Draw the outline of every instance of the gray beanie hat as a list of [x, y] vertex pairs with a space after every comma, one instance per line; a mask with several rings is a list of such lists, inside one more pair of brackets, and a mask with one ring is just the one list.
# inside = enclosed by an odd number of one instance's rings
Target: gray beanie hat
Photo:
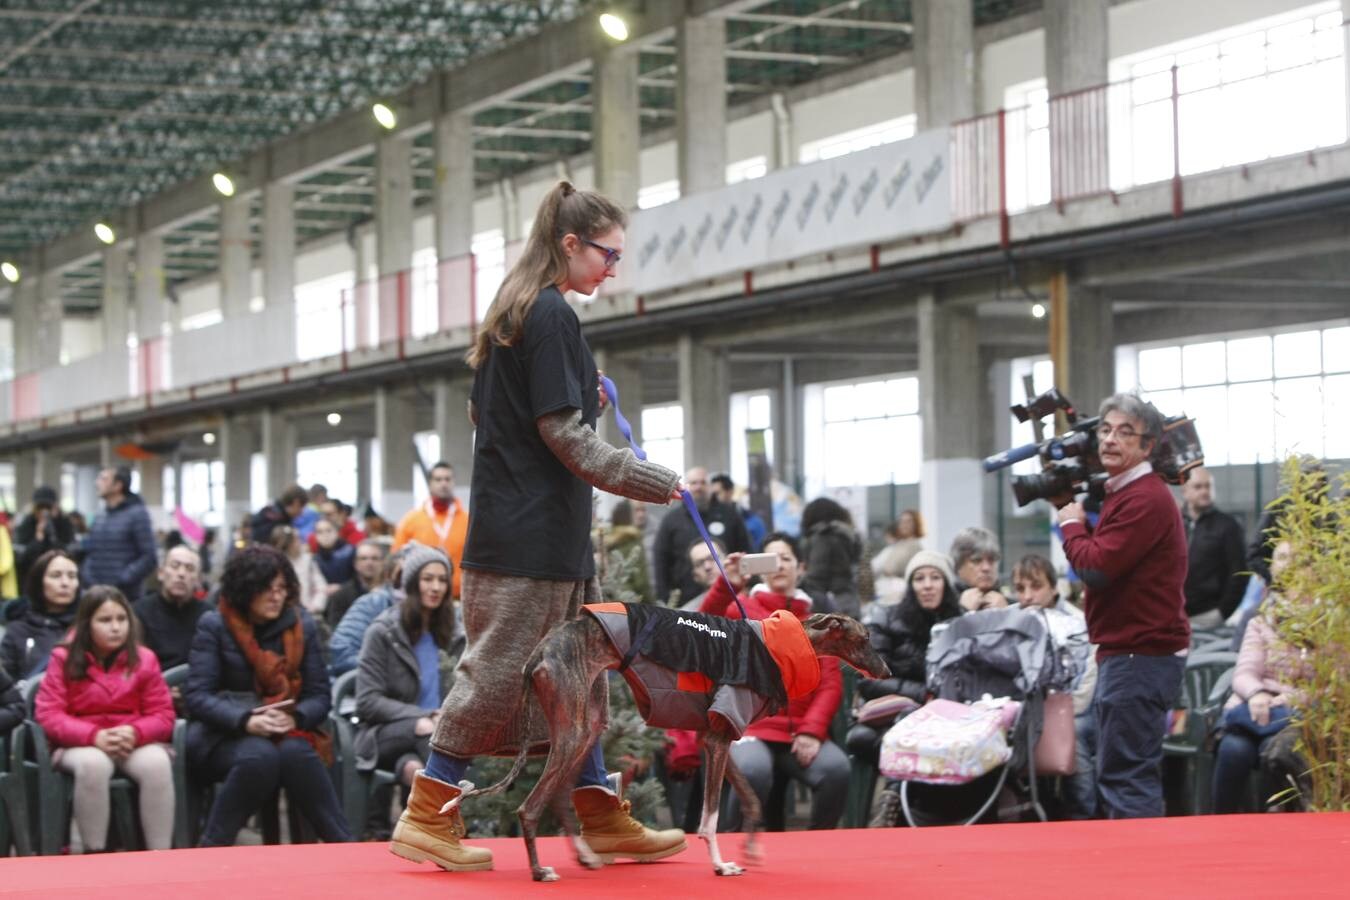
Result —
[[931, 567], [938, 569], [944, 577], [949, 588], [955, 588], [956, 582], [951, 562], [948, 556], [936, 551], [922, 550], [914, 554], [907, 565], [904, 576], [907, 585], [918, 568]]
[[424, 545], [416, 542], [411, 542], [403, 549], [402, 589], [406, 594], [417, 583], [421, 570], [427, 565], [434, 562], [438, 562], [444, 565], [449, 576], [453, 577], [454, 568], [452, 562], [442, 550]]

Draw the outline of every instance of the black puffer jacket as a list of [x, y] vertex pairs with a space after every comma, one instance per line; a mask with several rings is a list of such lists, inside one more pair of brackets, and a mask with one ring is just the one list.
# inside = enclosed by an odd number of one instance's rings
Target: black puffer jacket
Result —
[[940, 607], [931, 612], [921, 608], [911, 589], [899, 604], [887, 606], [873, 604], [866, 621], [872, 646], [889, 666], [893, 677], [879, 680], [863, 679], [858, 686], [860, 696], [865, 700], [896, 693], [909, 697], [917, 702], [924, 702], [926, 681], [925, 658], [933, 624], [960, 616], [961, 610], [954, 591], [947, 589]]
[[0, 664], [13, 681], [22, 681], [37, 670], [45, 668], [52, 649], [60, 642], [69, 630], [74, 619], [76, 603], [52, 615], [30, 602], [22, 616], [8, 623], [3, 638], [0, 642]]
[[857, 574], [862, 552], [862, 544], [856, 531], [846, 523], [839, 521], [818, 522], [803, 536], [802, 553], [807, 570], [800, 587], [815, 599], [828, 599], [834, 610], [855, 616], [859, 614], [860, 603], [858, 593]]

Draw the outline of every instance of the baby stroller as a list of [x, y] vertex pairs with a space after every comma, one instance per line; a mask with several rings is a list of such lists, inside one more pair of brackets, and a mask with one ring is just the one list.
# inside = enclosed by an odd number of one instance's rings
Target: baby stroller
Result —
[[[930, 782], [925, 791], [974, 790], [975, 803], [989, 789], [977, 811], [959, 823], [967, 825], [981, 820], [998, 800], [1009, 779], [1029, 797], [1020, 808], [1034, 812], [1042, 822], [1047, 818], [1038, 796], [1033, 751], [1041, 732], [1044, 699], [1047, 690], [1065, 688], [1073, 679], [1072, 662], [1056, 649], [1042, 611], [1011, 608], [971, 613], [935, 627], [926, 658], [928, 689], [935, 699], [970, 704], [984, 697], [1012, 699], [1020, 704], [1005, 734], [1011, 757], [996, 770], [958, 787], [939, 786], [940, 782], [919, 772], [898, 775], [901, 781], [900, 800], [906, 823], [917, 828], [909, 790], [912, 781]], [[1026, 771], [1024, 787], [1015, 775]]]

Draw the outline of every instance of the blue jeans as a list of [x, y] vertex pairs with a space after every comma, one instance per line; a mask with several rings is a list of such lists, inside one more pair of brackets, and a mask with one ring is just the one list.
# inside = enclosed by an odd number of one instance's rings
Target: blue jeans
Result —
[[1163, 816], [1164, 804], [1161, 778], [1162, 747], [1168, 711], [1178, 705], [1186, 659], [1174, 655], [1156, 656], [1126, 654], [1101, 658], [1098, 668], [1098, 679], [1093, 708], [1098, 728], [1097, 778], [1100, 814], [1107, 818], [1137, 818]]
[[1229, 731], [1222, 736], [1217, 752], [1212, 782], [1214, 813], [1221, 814], [1243, 812], [1247, 805], [1249, 779], [1252, 771], [1258, 767], [1260, 752], [1271, 738], [1260, 738], [1238, 731]]

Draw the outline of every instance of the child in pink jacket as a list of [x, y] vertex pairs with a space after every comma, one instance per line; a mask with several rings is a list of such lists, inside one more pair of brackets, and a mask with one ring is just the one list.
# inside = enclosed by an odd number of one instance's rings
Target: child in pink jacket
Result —
[[55, 747], [54, 766], [74, 776], [74, 814], [85, 852], [104, 852], [109, 818], [109, 782], [116, 769], [138, 783], [142, 826], [148, 849], [169, 849], [173, 830], [174, 794], [170, 757], [164, 743], [171, 739], [175, 715], [171, 697], [154, 652], [138, 643], [138, 625], [126, 598], [115, 587], [95, 586], [82, 596], [70, 634], [53, 652], [36, 699], [35, 718]]

